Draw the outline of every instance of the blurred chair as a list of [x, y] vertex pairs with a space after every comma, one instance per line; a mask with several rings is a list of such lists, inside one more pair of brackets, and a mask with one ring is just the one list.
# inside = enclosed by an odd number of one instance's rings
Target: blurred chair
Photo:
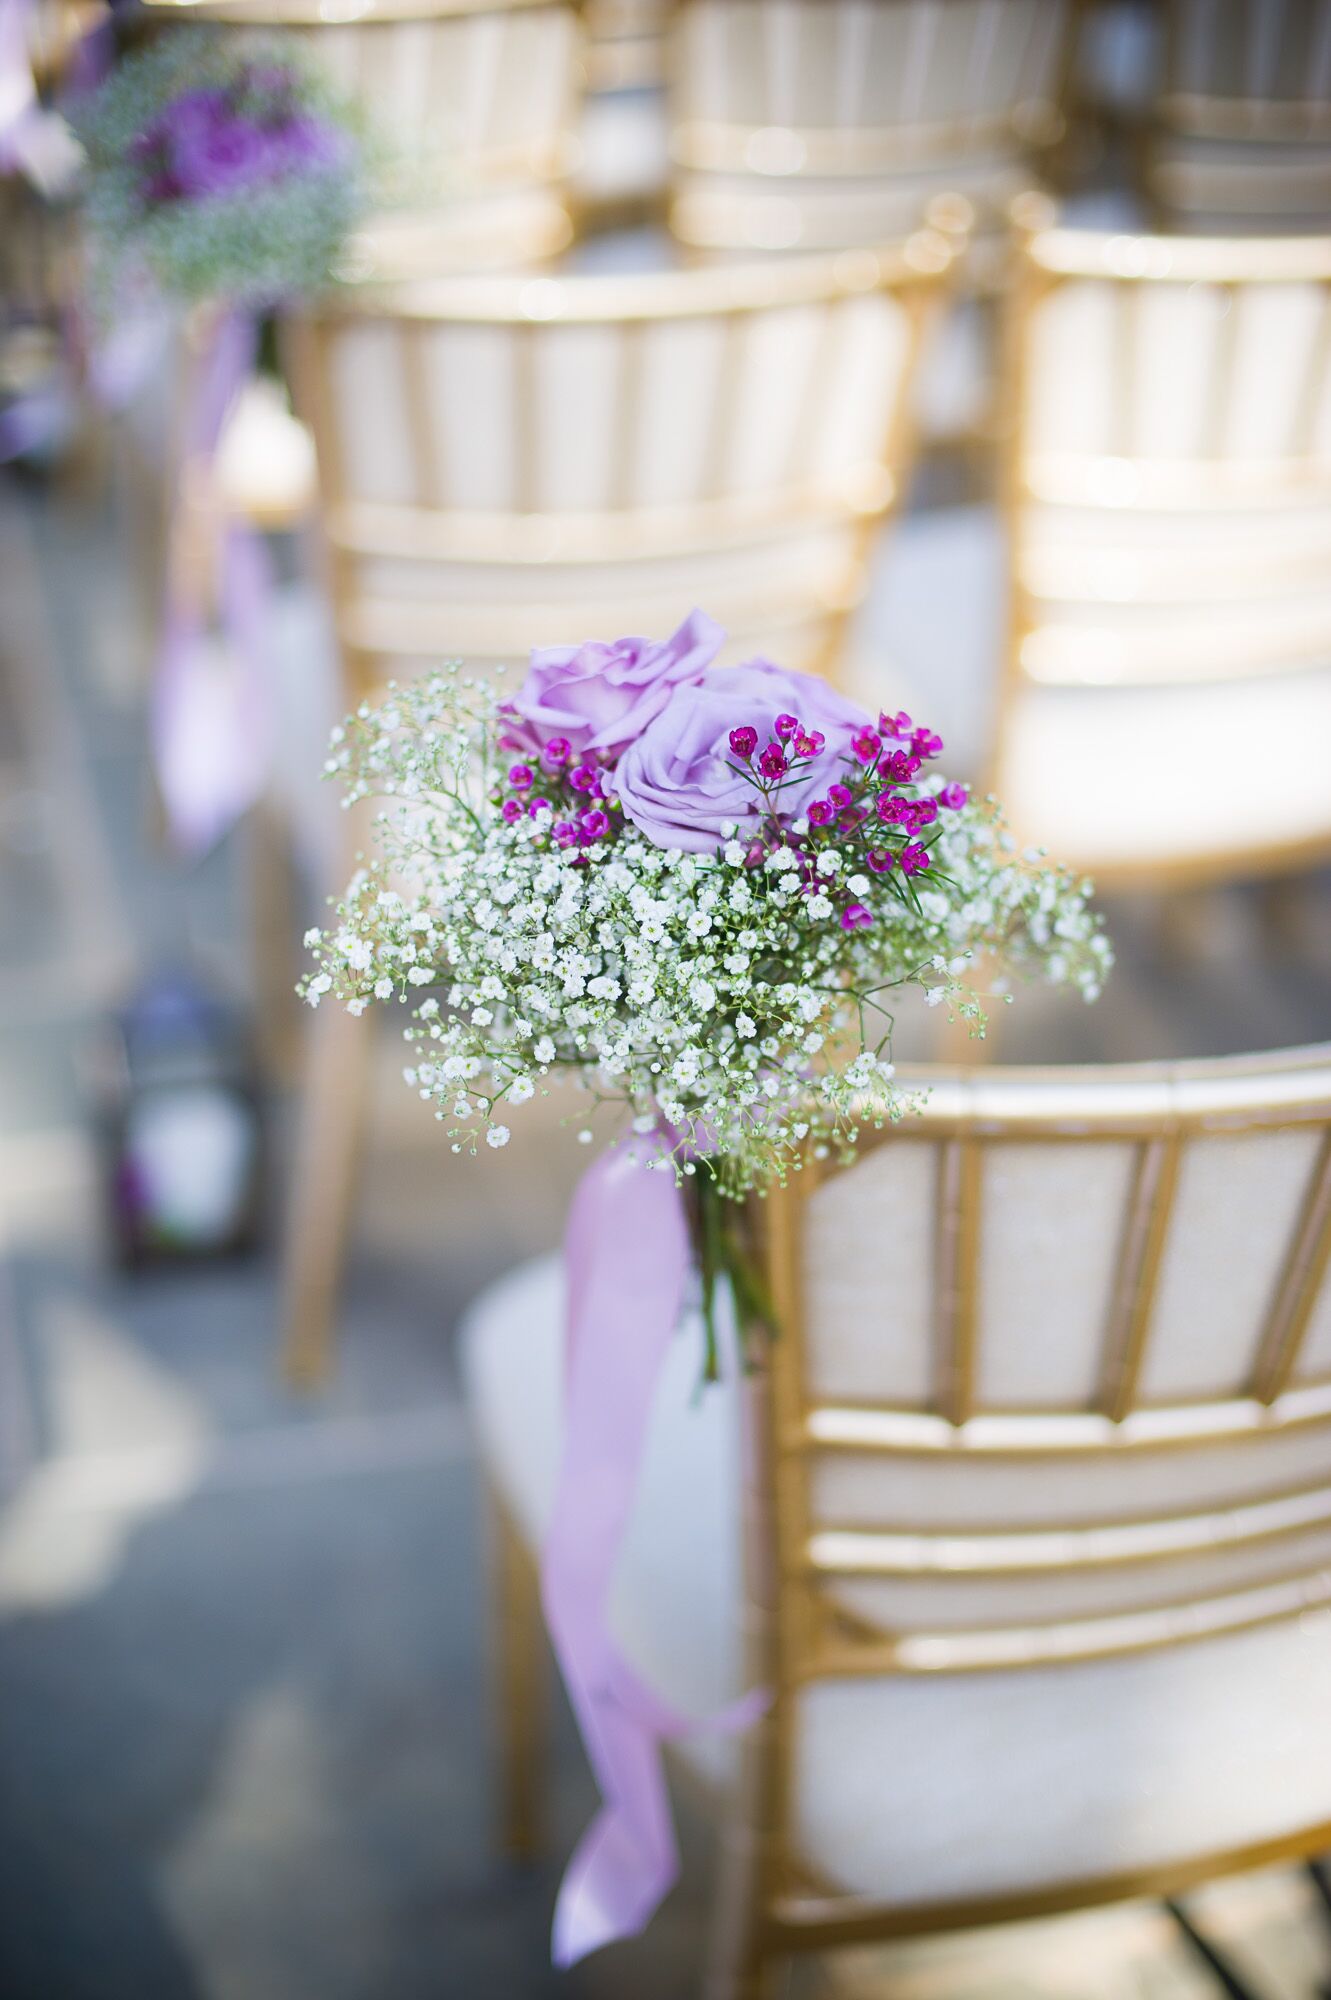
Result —
[[[1230, 240], [1124, 236], [1033, 225], [1020, 251], [1010, 299], [1008, 523], [1012, 620], [991, 777], [1019, 833], [1107, 883], [1212, 881], [1293, 869], [1331, 853], [1331, 277], [1331, 238]], [[1028, 226], [1049, 220], [1043, 203], [1023, 207]]]
[[775, 251], [884, 240], [917, 226], [931, 197], [944, 192], [964, 195], [976, 211], [980, 238], [1033, 177], [1033, 154], [1059, 136], [1071, 8], [1058, 0], [748, 0], [682, 0], [678, 16], [671, 113], [674, 178], [670, 227], [681, 240], [699, 250]]
[[585, 63], [588, 88], [596, 93], [653, 88], [664, 84], [666, 72], [666, 34], [675, 0], [584, 0], [584, 21], [587, 38]]
[[1230, 233], [1266, 228], [1326, 230], [1331, 212], [1331, 0], [1169, 0], [1163, 78], [1146, 155], [1147, 188], [1162, 216], [1174, 227], [1217, 228]]
[[[667, 634], [699, 603], [730, 632], [729, 658], [770, 650], [789, 667], [834, 673], [847, 617], [863, 592], [872, 535], [900, 494], [910, 445], [905, 413], [916, 363], [961, 243], [929, 230], [890, 249], [635, 277], [481, 278], [345, 292], [291, 329], [295, 380], [318, 450], [332, 601], [350, 700], [456, 655], [476, 664], [520, 661], [531, 647], [633, 632]], [[369, 1025], [325, 1006], [313, 1024], [287, 1271], [287, 1355], [294, 1372], [312, 1378], [323, 1370], [354, 1181]]]
[[285, 32], [306, 46], [335, 85], [359, 101], [399, 167], [394, 204], [367, 221], [346, 250], [347, 275], [394, 277], [542, 261], [565, 249], [572, 235], [565, 188], [577, 160], [576, 126], [581, 87], [581, 32], [575, 0], [353, 0], [345, 6], [322, 0], [142, 0], [148, 14]]
[[662, 222], [666, 204], [668, 169], [665, 63], [666, 32], [674, 0], [584, 0], [583, 19], [586, 36], [584, 63], [587, 87], [583, 100], [578, 135], [580, 154], [571, 192], [579, 233]]
[[[722, 1738], [686, 1735], [674, 1746], [689, 1773], [718, 1787], [727, 1833], [713, 2000], [774, 1995], [782, 1958], [1145, 1897], [1172, 1897], [1200, 1881], [1331, 1847], [1331, 1045], [1212, 1064], [918, 1074], [932, 1090], [921, 1118], [870, 1137], [849, 1169], [813, 1164], [754, 1209], [776, 1321], [759, 1373], [696, 1396], [701, 1330], [684, 1323], [661, 1388], [611, 1619], [632, 1663], [685, 1710], [712, 1707], [748, 1683], [770, 1686], [774, 1702], [738, 1759]], [[533, 1645], [539, 1644], [533, 1562], [559, 1466], [563, 1280], [546, 1259], [522, 1269], [481, 1297], [463, 1326], [463, 1364], [483, 1464], [497, 1498], [507, 1601], [497, 1686], [522, 1704], [496, 1705], [506, 1751], [508, 1832], [530, 1838], [534, 1803]]]

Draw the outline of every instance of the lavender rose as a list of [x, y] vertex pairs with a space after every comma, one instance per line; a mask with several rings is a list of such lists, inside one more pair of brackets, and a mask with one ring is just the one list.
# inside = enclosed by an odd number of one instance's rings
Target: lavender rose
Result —
[[670, 638], [660, 643], [637, 637], [533, 651], [528, 675], [509, 710], [513, 746], [537, 750], [551, 737], [566, 739], [575, 758], [597, 753], [615, 756], [658, 716], [678, 686], [699, 681], [725, 639], [720, 626], [696, 609]]
[[[866, 713], [822, 681], [757, 660], [710, 676], [703, 684], [676, 689], [663, 711], [622, 755], [610, 782], [629, 820], [656, 846], [711, 853], [723, 842], [722, 824], [733, 823], [741, 830], [761, 813], [759, 795], [731, 743], [731, 733], [753, 732], [757, 749], [782, 741], [793, 755], [800, 737], [817, 747], [778, 794], [781, 809], [793, 818], [825, 787], [855, 735], [870, 724]], [[799, 735], [787, 727], [797, 719]]]

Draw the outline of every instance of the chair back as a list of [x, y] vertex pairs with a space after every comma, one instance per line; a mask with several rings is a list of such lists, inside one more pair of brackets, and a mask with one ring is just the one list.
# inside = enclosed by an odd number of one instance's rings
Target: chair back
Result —
[[756, 1208], [778, 1328], [760, 1382], [762, 1576], [778, 1578], [760, 1669], [774, 1684], [771, 1824], [788, 1832], [803, 1732], [824, 1685], [900, 1686], [900, 1677], [1043, 1669], [1210, 1638], [1331, 1604], [1331, 1045], [1227, 1062], [1081, 1070], [939, 1072], [915, 1079], [930, 1086], [921, 1116], [869, 1137], [847, 1168], [811, 1162]]
[[576, 162], [582, 37], [575, 0], [381, 0], [331, 7], [324, 0], [144, 0], [155, 13], [281, 33], [303, 46], [337, 87], [354, 100], [401, 167], [398, 204], [370, 220], [348, 251], [348, 267], [358, 275], [409, 276], [545, 259], [564, 248], [572, 236], [564, 186]]
[[1170, 0], [1164, 44], [1164, 73], [1147, 160], [1149, 187], [1158, 205], [1182, 226], [1217, 226], [1232, 231], [1258, 227], [1323, 229], [1331, 201], [1331, 0]]
[[735, 649], [772, 645], [790, 665], [826, 665], [845, 616], [862, 591], [870, 531], [899, 492], [907, 447], [903, 411], [921, 341], [957, 250], [929, 231], [894, 249], [724, 272], [703, 269], [650, 276], [479, 279], [341, 294], [297, 328], [297, 381], [317, 440], [339, 635], [357, 677], [459, 654], [479, 661], [519, 657], [529, 646], [631, 631], [667, 631], [698, 601], [730, 629]]
[[[1231, 759], [1242, 716], [1260, 709], [1275, 729], [1331, 730], [1331, 237], [1228, 240], [1128, 236], [1029, 225], [1019, 246], [1008, 305], [1008, 519], [1011, 595], [1008, 658], [993, 780], [1024, 834], [1068, 841], [1067, 859], [1094, 868], [1242, 863], [1244, 855], [1320, 852], [1331, 831], [1331, 805], [1314, 777], [1290, 787], [1273, 815], [1243, 829], [1217, 797], [1214, 772]], [[1109, 796], [1135, 740], [1138, 770], [1162, 787], [1141, 823], [1141, 853], [1132, 848], [1132, 801]], [[1079, 811], [1041, 810], [1050, 785], [1087, 765]], [[1098, 843], [1093, 823], [1115, 820], [1121, 848]], [[1177, 811], [1161, 810], [1172, 759]], [[1047, 203], [1021, 204], [1025, 221], [1048, 218]]]
[[943, 191], [964, 195], [982, 216], [1002, 209], [1031, 180], [1031, 149], [1059, 135], [1070, 9], [1057, 0], [774, 0], [684, 0], [678, 16], [671, 145], [676, 171], [670, 225], [679, 238], [702, 249], [787, 249], [883, 240], [917, 226], [930, 199]]

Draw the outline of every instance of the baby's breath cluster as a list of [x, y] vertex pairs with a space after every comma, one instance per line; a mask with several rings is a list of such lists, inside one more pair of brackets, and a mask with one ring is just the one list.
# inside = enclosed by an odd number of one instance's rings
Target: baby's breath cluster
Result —
[[[507, 1144], [510, 1114], [569, 1075], [658, 1134], [682, 1178], [704, 1157], [721, 1191], [737, 1197], [782, 1177], [805, 1153], [850, 1152], [862, 1123], [899, 1119], [912, 1105], [891, 1061], [892, 1007], [898, 990], [912, 984], [983, 1032], [983, 1007], [968, 981], [980, 954], [1032, 969], [1095, 999], [1111, 955], [1087, 903], [1088, 885], [1015, 850], [992, 801], [977, 802], [923, 770], [938, 740], [895, 716], [839, 746], [792, 715], [772, 716], [765, 752], [742, 720], [717, 753], [753, 795], [717, 826], [711, 851], [650, 839], [633, 817], [635, 794], [616, 780], [617, 752], [534, 729], [490, 689], [450, 669], [359, 710], [336, 735], [328, 770], [346, 781], [349, 800], [381, 798], [375, 855], [352, 880], [332, 925], [305, 938], [317, 964], [301, 989], [311, 1004], [337, 1000], [359, 1014], [373, 999], [411, 1004], [409, 1083], [433, 1106], [456, 1150]], [[827, 798], [809, 799], [809, 775], [821, 756]], [[710, 700], [730, 677], [709, 676]]]

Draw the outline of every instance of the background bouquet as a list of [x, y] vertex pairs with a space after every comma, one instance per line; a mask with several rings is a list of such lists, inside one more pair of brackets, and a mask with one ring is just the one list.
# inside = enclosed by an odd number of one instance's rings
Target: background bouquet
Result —
[[540, 651], [511, 702], [452, 670], [361, 708], [336, 738], [328, 769], [346, 776], [352, 800], [378, 794], [399, 803], [378, 818], [379, 854], [351, 882], [334, 928], [306, 937], [319, 963], [302, 988], [312, 1004], [329, 994], [359, 1013], [372, 999], [414, 1001], [412, 1082], [460, 1149], [507, 1144], [511, 1112], [569, 1072], [597, 1099], [620, 1103], [677, 1174], [738, 1198], [797, 1167], [804, 1150], [850, 1152], [862, 1120], [898, 1119], [911, 1105], [891, 1063], [892, 1006], [909, 985], [983, 1028], [982, 1002], [966, 982], [980, 951], [1097, 995], [1112, 954], [1079, 882], [1015, 848], [994, 807], [934, 773], [941, 739], [903, 714], [870, 716], [823, 682], [761, 661], [708, 673], [724, 634], [698, 611], [670, 638]]
[[355, 113], [289, 43], [206, 29], [164, 35], [147, 50], [124, 59], [90, 100], [78, 129], [88, 156], [86, 216], [97, 288], [112, 298], [146, 277], [165, 295], [192, 303], [210, 299], [258, 307], [325, 282], [348, 232], [366, 205], [367, 147]]

